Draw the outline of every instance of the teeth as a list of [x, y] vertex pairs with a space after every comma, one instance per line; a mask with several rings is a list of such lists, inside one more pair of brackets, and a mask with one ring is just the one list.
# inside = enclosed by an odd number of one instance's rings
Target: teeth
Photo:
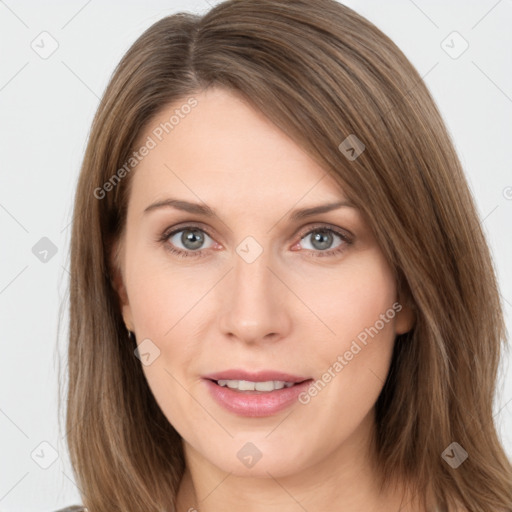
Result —
[[241, 391], [254, 391], [252, 390], [268, 392], [281, 389], [285, 387], [290, 387], [295, 384], [291, 382], [275, 381], [255, 382], [243, 380], [221, 380], [217, 381], [219, 386], [228, 387], [232, 389], [237, 389]]

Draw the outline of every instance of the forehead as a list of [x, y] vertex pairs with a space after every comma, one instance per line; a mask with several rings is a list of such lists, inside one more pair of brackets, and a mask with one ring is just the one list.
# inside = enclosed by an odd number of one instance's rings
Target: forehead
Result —
[[132, 188], [133, 199], [142, 198], [146, 201], [157, 199], [166, 194], [175, 196], [180, 193], [189, 199], [211, 201], [217, 205], [232, 202], [266, 208], [273, 204], [285, 203], [295, 204], [303, 199], [309, 204], [317, 200], [339, 200], [345, 197], [333, 178], [299, 146], [294, 141], [235, 93], [219, 89], [212, 89], [192, 96], [197, 102], [193, 108], [183, 108], [187, 103], [187, 97], [166, 107], [151, 120], [144, 131], [138, 138], [137, 148], [146, 144], [153, 147], [136, 167]]

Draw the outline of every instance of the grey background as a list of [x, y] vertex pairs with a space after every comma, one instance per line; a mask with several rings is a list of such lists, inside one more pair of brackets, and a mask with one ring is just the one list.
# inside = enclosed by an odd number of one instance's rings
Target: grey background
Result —
[[[65, 377], [66, 321], [58, 328], [59, 307], [67, 311], [68, 253], [73, 193], [90, 125], [100, 97], [116, 64], [134, 40], [150, 25], [166, 15], [182, 10], [203, 13], [216, 2], [203, 0], [191, 1], [114, 1], [80, 0], [47, 2], [0, 0], [0, 150], [0, 239], [2, 243], [0, 273], [0, 311], [2, 354], [0, 361], [0, 512], [43, 512], [80, 502], [68, 460], [64, 431], [58, 430], [57, 387], [59, 372]], [[511, 236], [512, 198], [511, 152], [512, 116], [512, 31], [512, 4], [511, 0], [447, 1], [394, 0], [386, 2], [356, 0], [343, 2], [373, 22], [396, 42], [424, 78], [443, 115], [466, 172], [493, 255], [498, 274], [509, 333], [512, 308]], [[507, 355], [503, 360], [494, 414], [508, 455], [512, 457], [512, 376]], [[458, 56], [466, 40], [470, 46]], [[53, 44], [59, 47], [49, 56]]]

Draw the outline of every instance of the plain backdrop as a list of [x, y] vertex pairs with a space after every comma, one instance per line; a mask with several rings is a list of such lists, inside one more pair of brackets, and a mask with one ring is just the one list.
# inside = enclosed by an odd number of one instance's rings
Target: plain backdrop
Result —
[[[64, 427], [59, 428], [57, 402], [59, 372], [64, 373], [67, 326], [65, 321], [57, 332], [59, 307], [67, 311], [68, 254], [73, 194], [93, 114], [116, 64], [139, 35], [158, 19], [181, 10], [203, 14], [216, 2], [203, 0], [184, 1], [158, 0], [100, 2], [96, 0], [46, 1], [0, 0], [0, 216], [1, 236], [0, 295], [1, 356], [0, 361], [0, 512], [49, 512], [80, 501], [69, 462]], [[395, 41], [421, 74], [436, 101], [455, 144], [477, 202], [480, 218], [490, 244], [498, 276], [509, 333], [512, 320], [511, 222], [512, 218], [512, 30], [512, 4], [511, 0], [389, 1], [354, 0], [343, 2], [370, 20]], [[502, 363], [495, 406], [495, 419], [508, 455], [512, 458], [512, 373], [505, 353]]]

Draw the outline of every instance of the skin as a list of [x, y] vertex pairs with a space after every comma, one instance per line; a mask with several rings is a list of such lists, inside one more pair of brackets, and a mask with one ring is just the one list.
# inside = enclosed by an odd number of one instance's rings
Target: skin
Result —
[[[126, 327], [135, 332], [137, 344], [148, 337], [161, 352], [157, 358], [143, 369], [153, 394], [166, 417], [182, 437], [187, 466], [178, 497], [178, 510], [222, 511], [240, 509], [251, 511], [398, 511], [406, 486], [378, 493], [371, 438], [374, 427], [374, 406], [388, 372], [395, 336], [413, 328], [414, 314], [404, 306], [308, 404], [295, 403], [285, 411], [263, 418], [246, 418], [227, 411], [212, 400], [201, 377], [208, 373], [233, 368], [278, 370], [318, 380], [365, 328], [370, 327], [400, 298], [391, 270], [360, 210], [344, 207], [292, 223], [287, 217], [291, 210], [347, 199], [334, 179], [287, 136], [233, 92], [213, 89], [194, 95], [199, 104], [139, 163], [133, 175], [125, 229], [119, 243], [119, 274], [116, 281]], [[319, 227], [333, 227], [353, 234], [351, 245], [334, 235], [328, 250], [343, 247], [342, 253], [323, 257], [310, 231]], [[212, 218], [164, 207], [143, 213], [147, 206], [170, 197], [208, 205], [218, 213]], [[182, 245], [181, 232], [164, 241], [157, 240], [169, 227], [185, 228], [191, 223], [204, 234], [203, 257], [194, 256], [190, 245]], [[250, 235], [264, 251], [251, 264], [239, 256], [235, 248]], [[247, 442], [255, 444], [263, 456], [252, 468], [243, 465], [236, 454]], [[160, 111], [139, 138], [141, 143], [185, 101]], [[193, 255], [181, 258], [165, 249], [172, 245]]]

